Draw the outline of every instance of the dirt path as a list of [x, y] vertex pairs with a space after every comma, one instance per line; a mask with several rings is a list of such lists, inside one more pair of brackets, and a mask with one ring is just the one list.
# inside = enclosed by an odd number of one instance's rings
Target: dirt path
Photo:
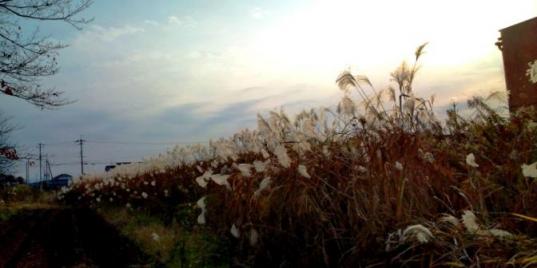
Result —
[[148, 258], [135, 246], [128, 240], [120, 235], [115, 228], [107, 223], [93, 212], [89, 210], [59, 209], [49, 209], [45, 210], [33, 210], [25, 211], [6, 222], [0, 222], [0, 267], [145, 267], [144, 264], [148, 263]]

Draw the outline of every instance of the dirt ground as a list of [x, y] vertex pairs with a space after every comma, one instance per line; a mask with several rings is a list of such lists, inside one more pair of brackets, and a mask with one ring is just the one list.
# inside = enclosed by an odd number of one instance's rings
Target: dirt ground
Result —
[[7, 221], [0, 222], [0, 267], [145, 267], [150, 267], [148, 259], [132, 242], [120, 235], [116, 229], [90, 210], [84, 209], [42, 209], [24, 211]]

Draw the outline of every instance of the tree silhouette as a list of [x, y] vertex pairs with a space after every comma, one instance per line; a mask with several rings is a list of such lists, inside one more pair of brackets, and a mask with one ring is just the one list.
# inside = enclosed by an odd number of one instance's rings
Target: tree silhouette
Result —
[[17, 153], [14, 148], [14, 147], [9, 141], [9, 136], [11, 132], [15, 130], [15, 128], [10, 122], [10, 118], [6, 116], [0, 111], [0, 174], [8, 174], [10, 170], [14, 164], [14, 160], [18, 159]]
[[80, 13], [92, 4], [93, 0], [0, 0], [0, 91], [4, 94], [22, 99], [43, 109], [48, 109], [61, 106], [71, 102], [62, 97], [63, 92], [54, 88], [43, 88], [40, 84], [40, 78], [55, 75], [58, 71], [57, 55], [59, 50], [66, 47], [66, 45], [52, 39], [48, 36], [41, 35], [37, 27], [31, 32], [24, 32], [21, 22], [25, 20], [42, 21], [61, 21], [69, 24], [78, 29], [91, 20], [79, 17]]

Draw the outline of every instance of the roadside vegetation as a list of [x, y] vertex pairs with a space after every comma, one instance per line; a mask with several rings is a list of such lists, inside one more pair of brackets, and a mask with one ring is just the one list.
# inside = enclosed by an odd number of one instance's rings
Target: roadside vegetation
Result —
[[376, 90], [366, 77], [345, 71], [337, 79], [338, 86], [345, 94], [335, 109], [322, 108], [301, 112], [292, 119], [282, 111], [274, 111], [266, 116], [259, 115], [257, 129], [241, 131], [231, 137], [210, 142], [208, 146], [198, 145], [174, 148], [166, 153], [138, 164], [121, 166], [108, 173], [86, 176], [61, 191], [59, 198], [68, 205], [94, 208], [161, 262], [174, 264], [181, 263], [188, 267], [213, 266], [343, 266], [347, 267], [402, 266], [440, 266], [467, 267], [490, 266], [537, 266], [537, 112], [527, 108], [503, 117], [504, 111], [495, 109], [487, 103], [500, 95], [492, 94], [487, 98], [475, 97], [468, 101], [469, 115], [462, 116], [454, 105], [447, 113], [447, 119], [440, 121], [433, 112], [434, 99], [414, 95], [413, 85], [425, 45], [418, 47], [413, 64], [404, 63], [391, 74], [393, 86], [385, 90]]
[[151, 215], [144, 211], [136, 211], [126, 208], [109, 206], [111, 207], [100, 207], [97, 212], [108, 222], [115, 226], [120, 231], [122, 235], [129, 238], [147, 254], [152, 257], [154, 264], [162, 264], [168, 267], [228, 267], [229, 262], [228, 257], [227, 245], [216, 236], [203, 228], [195, 224], [193, 208], [184, 208], [190, 211], [178, 211], [178, 216], [170, 221], [166, 222], [158, 215]]
[[22, 212], [28, 210], [44, 209], [55, 208], [59, 206], [56, 199], [56, 193], [52, 192], [45, 192], [38, 189], [34, 189], [25, 184], [15, 184], [17, 185], [8, 186], [4, 185], [0, 186], [0, 222], [5, 221]]

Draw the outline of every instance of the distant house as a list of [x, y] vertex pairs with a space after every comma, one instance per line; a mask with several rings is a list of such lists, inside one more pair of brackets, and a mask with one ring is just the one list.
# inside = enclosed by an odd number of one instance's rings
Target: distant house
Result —
[[105, 166], [105, 172], [107, 172], [113, 169], [118, 166], [123, 165], [127, 165], [132, 163], [130, 162], [117, 162], [117, 163], [110, 165]]
[[509, 107], [512, 112], [516, 111], [518, 108], [526, 106], [537, 106], [537, 17], [500, 30], [501, 36], [496, 44], [502, 52], [503, 57], [506, 85], [509, 92]]
[[53, 178], [53, 180], [72, 180], [73, 176], [72, 176], [68, 174], [61, 174]]
[[56, 176], [51, 180], [46, 182], [47, 189], [60, 189], [61, 187], [68, 186], [69, 182], [71, 181], [73, 177], [71, 175], [67, 174], [59, 174], [61, 175]]
[[41, 188], [47, 190], [57, 190], [61, 188], [69, 185], [69, 183], [73, 178], [71, 175], [67, 174], [61, 174], [57, 176], [55, 176], [52, 180], [48, 180], [40, 182], [31, 183], [30, 186], [34, 187], [35, 188]]

